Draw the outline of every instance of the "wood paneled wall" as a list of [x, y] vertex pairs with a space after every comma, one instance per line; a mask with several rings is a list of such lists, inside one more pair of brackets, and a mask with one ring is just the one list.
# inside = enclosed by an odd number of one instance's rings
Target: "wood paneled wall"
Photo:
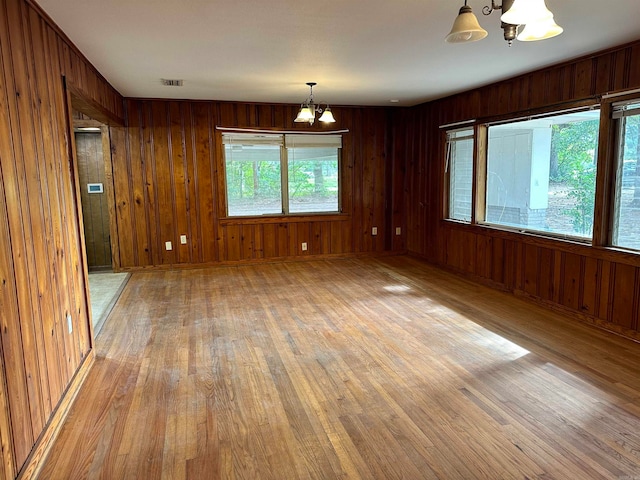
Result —
[[[403, 170], [396, 167], [388, 153], [390, 147], [388, 110], [381, 108], [332, 108], [339, 123], [331, 125], [331, 130], [349, 129], [343, 138], [341, 181], [343, 190], [343, 214], [263, 219], [224, 219], [223, 164], [218, 126], [226, 127], [310, 131], [309, 127], [293, 123], [298, 106], [217, 102], [202, 102], [147, 100], [127, 100], [126, 105], [126, 128], [111, 128], [112, 151], [119, 237], [120, 264], [122, 268], [208, 264], [220, 262], [255, 261], [311, 255], [326, 255], [400, 251], [404, 248], [402, 236], [392, 235], [397, 227], [403, 227]], [[188, 245], [180, 245], [179, 235], [187, 235]], [[165, 249], [166, 241], [171, 241], [174, 247], [170, 252]], [[378, 236], [371, 236], [372, 226], [378, 226]], [[308, 251], [301, 251], [301, 242], [308, 242]]]
[[[98, 106], [115, 118], [123, 116], [122, 99], [36, 7], [22, 0], [0, 0], [0, 185], [0, 310], [2, 361], [0, 372], [0, 440], [2, 444], [2, 460], [0, 478], [15, 478], [64, 396], [71, 394], [66, 389], [91, 349], [91, 337], [74, 174], [69, 156], [70, 141], [67, 114], [67, 99], [62, 76], [94, 106]], [[69, 334], [66, 315], [71, 316], [73, 331]]]
[[509, 233], [479, 226], [462, 225], [443, 221], [444, 166], [444, 139], [438, 126], [468, 120], [522, 115], [554, 105], [560, 108], [570, 102], [594, 99], [603, 94], [640, 88], [640, 42], [611, 50], [402, 111], [395, 112], [394, 135], [404, 137], [394, 151], [406, 159], [407, 177], [407, 247], [408, 251], [492, 285], [524, 295], [551, 307], [566, 311], [611, 330], [640, 339], [640, 256], [566, 242], [543, 239], [530, 235]]

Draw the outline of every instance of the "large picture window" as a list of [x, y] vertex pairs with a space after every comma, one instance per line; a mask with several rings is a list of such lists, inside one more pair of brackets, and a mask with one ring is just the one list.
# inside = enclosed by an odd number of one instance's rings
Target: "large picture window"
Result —
[[227, 195], [227, 215], [231, 217], [246, 216], [326, 213], [336, 213], [340, 211], [340, 150], [342, 146], [340, 135], [325, 135], [224, 133], [222, 137], [224, 146], [226, 191]]
[[474, 128], [452, 130], [447, 132], [446, 167], [446, 173], [448, 177], [449, 190], [448, 201], [448, 218], [470, 223], [472, 212], [473, 161], [474, 141]]
[[599, 120], [599, 110], [588, 110], [488, 126], [488, 137], [485, 222], [528, 231], [546, 232], [561, 236], [588, 238], [592, 237], [595, 191], [595, 183]]
[[613, 232], [612, 245], [620, 247], [640, 250], [640, 99], [633, 102], [620, 105], [614, 105], [613, 116], [617, 125], [617, 147], [616, 152], [617, 168], [613, 223]]

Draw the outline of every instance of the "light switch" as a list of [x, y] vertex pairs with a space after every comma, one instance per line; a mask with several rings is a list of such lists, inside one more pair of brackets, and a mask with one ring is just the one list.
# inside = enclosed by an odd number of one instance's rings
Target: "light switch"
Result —
[[171, 251], [172, 249], [172, 242], [168, 241], [165, 244], [166, 249], [167, 251]]

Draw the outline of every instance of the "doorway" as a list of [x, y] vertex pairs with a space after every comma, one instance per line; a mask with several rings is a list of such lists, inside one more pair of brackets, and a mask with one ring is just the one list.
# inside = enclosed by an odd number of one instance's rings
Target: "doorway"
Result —
[[109, 130], [107, 126], [73, 108], [72, 114], [77, 175], [87, 263], [89, 296], [94, 335], [97, 337], [105, 321], [127, 282], [129, 273], [117, 273], [119, 263], [116, 250], [115, 256], [112, 247], [117, 239], [115, 212], [115, 197], [113, 189]]

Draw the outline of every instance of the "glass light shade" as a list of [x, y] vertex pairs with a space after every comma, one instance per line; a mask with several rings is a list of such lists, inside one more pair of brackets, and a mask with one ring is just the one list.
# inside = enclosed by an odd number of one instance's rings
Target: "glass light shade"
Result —
[[336, 121], [330, 109], [331, 108], [327, 106], [323, 113], [322, 114], [319, 119], [319, 121], [326, 123], [335, 123]]
[[556, 24], [552, 15], [549, 19], [538, 22], [527, 23], [521, 33], [517, 36], [517, 40], [522, 41], [536, 41], [551, 38], [561, 34], [563, 32], [563, 28]]
[[509, 10], [503, 13], [501, 17], [501, 21], [508, 24], [521, 25], [535, 22], [539, 22], [554, 16], [547, 8], [544, 0], [515, 0], [513, 4]]
[[314, 115], [311, 111], [311, 109], [307, 106], [302, 106], [294, 122], [300, 123], [301, 122], [309, 122], [309, 121], [314, 119]]
[[452, 28], [449, 34], [445, 37], [445, 41], [449, 43], [462, 43], [480, 40], [486, 37], [488, 33], [480, 26], [476, 17], [472, 12], [471, 8], [466, 5], [460, 8], [459, 14], [455, 20]]

